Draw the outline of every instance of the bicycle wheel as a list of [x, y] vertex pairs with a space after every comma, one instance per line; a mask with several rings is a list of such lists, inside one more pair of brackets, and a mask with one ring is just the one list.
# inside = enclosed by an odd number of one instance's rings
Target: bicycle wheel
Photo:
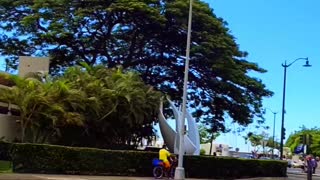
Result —
[[154, 167], [153, 172], [153, 176], [156, 178], [162, 178], [163, 176], [163, 168], [159, 166], [155, 166], [157, 167]]
[[175, 168], [171, 168], [170, 173], [170, 177], [173, 178], [174, 178], [175, 174]]

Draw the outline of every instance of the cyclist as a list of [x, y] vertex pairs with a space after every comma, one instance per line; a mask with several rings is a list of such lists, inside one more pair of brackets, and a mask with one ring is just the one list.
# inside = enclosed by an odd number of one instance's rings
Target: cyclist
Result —
[[166, 145], [163, 145], [162, 149], [160, 149], [159, 154], [159, 160], [163, 161], [165, 173], [168, 174], [168, 173], [170, 169], [171, 165], [169, 161], [169, 159], [171, 156], [170, 152], [165, 148], [167, 148]]

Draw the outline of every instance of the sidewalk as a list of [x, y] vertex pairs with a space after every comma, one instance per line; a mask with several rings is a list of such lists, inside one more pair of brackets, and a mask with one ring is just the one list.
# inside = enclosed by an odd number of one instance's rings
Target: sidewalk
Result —
[[[56, 175], [36, 174], [17, 174], [13, 173], [15, 174], [0, 174], [0, 180], [154, 180], [154, 178], [150, 177], [132, 177], [114, 176], [88, 176], [68, 175]], [[285, 180], [288, 178], [264, 178], [260, 177], [262, 178], [257, 178], [241, 179], [244, 180]], [[189, 178], [185, 180], [201, 180], [199, 179], [195, 179]], [[207, 180], [205, 179], [200, 179], [203, 180]]]
[[[303, 170], [297, 168], [295, 169], [289, 169], [287, 170], [287, 174], [304, 175], [308, 174], [301, 171]], [[320, 177], [320, 170], [318, 169], [317, 169], [315, 174], [313, 174], [313, 176]]]

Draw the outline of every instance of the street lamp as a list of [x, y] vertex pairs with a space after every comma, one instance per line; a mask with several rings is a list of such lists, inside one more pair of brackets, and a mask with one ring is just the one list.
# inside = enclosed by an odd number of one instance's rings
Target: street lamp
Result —
[[185, 179], [185, 172], [183, 166], [184, 146], [184, 128], [186, 112], [187, 98], [187, 87], [188, 79], [189, 67], [190, 51], [191, 37], [192, 17], [192, 8], [193, 0], [190, 0], [189, 4], [189, 8], [188, 27], [187, 36], [186, 55], [185, 67], [184, 78], [183, 97], [182, 109], [182, 113], [180, 117], [180, 123], [179, 142], [179, 151], [178, 166], [175, 171], [175, 175], [174, 179], [183, 180]]
[[311, 65], [309, 63], [308, 57], [304, 58], [300, 58], [296, 59], [288, 65], [286, 61], [284, 62], [286, 63], [282, 64], [282, 67], [284, 67], [284, 73], [283, 90], [283, 94], [282, 109], [282, 113], [281, 130], [280, 147], [280, 159], [284, 158], [283, 157], [283, 148], [284, 132], [284, 122], [285, 106], [285, 101], [286, 85], [286, 76], [287, 68], [289, 67], [297, 61], [300, 60], [306, 60], [305, 65], [302, 66], [305, 67], [311, 67]]
[[272, 149], [272, 159], [274, 159], [274, 154], [275, 140], [275, 126], [276, 116], [277, 112], [275, 112], [268, 108], [265, 109], [267, 109], [271, 112], [272, 112], [274, 116], [273, 125], [273, 135], [272, 139], [273, 137], [272, 144], [273, 142]]

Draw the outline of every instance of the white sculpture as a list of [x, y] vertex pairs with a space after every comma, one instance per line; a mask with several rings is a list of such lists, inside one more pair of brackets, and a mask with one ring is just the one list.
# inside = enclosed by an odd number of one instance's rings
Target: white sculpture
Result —
[[[171, 126], [168, 123], [166, 119], [163, 114], [163, 103], [161, 100], [159, 111], [159, 121], [160, 129], [163, 139], [170, 151], [172, 151], [176, 154], [178, 154], [179, 150], [179, 140], [180, 122], [181, 111], [174, 105], [174, 103], [167, 98], [168, 102], [170, 103], [170, 107], [172, 108], [176, 122], [176, 130], [173, 130]], [[199, 155], [200, 153], [200, 140], [198, 128], [196, 122], [188, 111], [186, 111], [186, 117], [188, 125], [188, 131], [184, 136], [184, 146], [185, 154], [190, 155]]]

